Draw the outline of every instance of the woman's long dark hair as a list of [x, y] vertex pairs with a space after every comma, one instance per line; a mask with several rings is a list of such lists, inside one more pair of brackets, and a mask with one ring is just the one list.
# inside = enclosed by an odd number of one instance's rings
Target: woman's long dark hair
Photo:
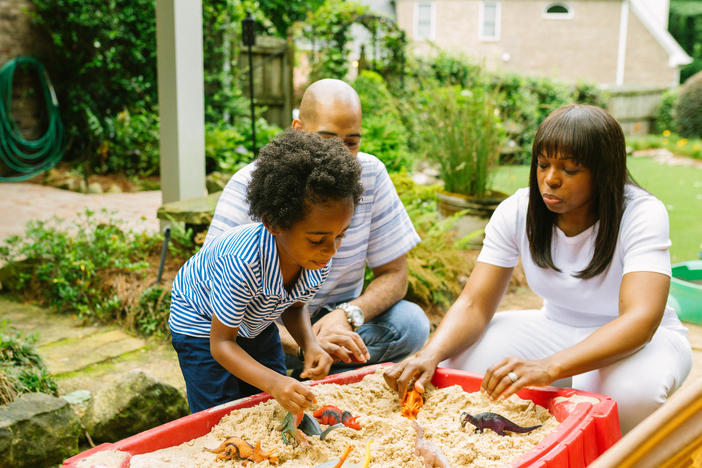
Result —
[[542, 199], [537, 180], [537, 160], [539, 155], [571, 158], [591, 171], [593, 184], [593, 207], [596, 220], [599, 224], [593, 256], [587, 267], [573, 276], [584, 279], [594, 277], [606, 270], [611, 262], [618, 239], [620, 224], [624, 209], [624, 188], [626, 183], [634, 183], [627, 171], [625, 140], [621, 126], [611, 115], [601, 108], [585, 105], [568, 105], [555, 110], [539, 125], [533, 144], [530, 177], [530, 192], [527, 216], [527, 234], [533, 260], [538, 266], [560, 271], [553, 262], [551, 251], [552, 235], [558, 216], [549, 210]]

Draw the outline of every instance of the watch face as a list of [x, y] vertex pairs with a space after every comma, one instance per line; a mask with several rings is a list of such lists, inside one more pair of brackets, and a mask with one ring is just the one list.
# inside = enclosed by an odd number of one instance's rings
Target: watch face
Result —
[[362, 315], [361, 315], [360, 311], [356, 310], [352, 310], [350, 313], [351, 317], [351, 320], [354, 326], [357, 327], [361, 326], [363, 323]]

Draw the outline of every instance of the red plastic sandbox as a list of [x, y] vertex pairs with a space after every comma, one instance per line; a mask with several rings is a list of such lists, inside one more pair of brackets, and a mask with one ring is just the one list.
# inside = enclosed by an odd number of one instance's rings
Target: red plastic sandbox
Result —
[[[557, 429], [547, 436], [533, 449], [512, 463], [511, 467], [568, 468], [578, 468], [585, 467], [621, 438], [616, 402], [609, 397], [577, 390], [552, 387], [526, 388], [518, 392], [518, 396], [548, 409], [560, 424]], [[226, 415], [236, 409], [251, 407], [271, 398], [267, 393], [262, 393], [254, 396], [238, 400], [187, 416], [114, 443], [105, 443], [65, 460], [62, 467], [77, 467], [79, 461], [99, 451], [110, 450], [126, 452], [131, 456], [150, 452], [180, 444], [207, 434]], [[467, 392], [479, 391], [482, 375], [457, 370], [438, 368], [432, 380], [433, 385], [440, 388], [458, 384]], [[375, 372], [379, 366], [369, 366], [357, 370], [331, 376], [310, 384], [330, 383], [345, 384], [359, 382], [365, 375]], [[129, 468], [129, 457], [122, 464], [123, 468]]]

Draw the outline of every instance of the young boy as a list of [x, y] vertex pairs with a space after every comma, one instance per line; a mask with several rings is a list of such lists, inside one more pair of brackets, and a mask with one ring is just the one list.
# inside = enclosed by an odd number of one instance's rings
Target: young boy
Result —
[[247, 194], [251, 215], [262, 222], [234, 227], [206, 245], [181, 268], [173, 283], [169, 323], [172, 339], [186, 383], [188, 402], [194, 412], [263, 391], [273, 396], [287, 411], [298, 414], [314, 402], [314, 395], [308, 387], [286, 375], [285, 358], [275, 321], [279, 316], [303, 351], [305, 358], [303, 376], [318, 380], [327, 375], [333, 359], [317, 344], [304, 303], [312, 298], [326, 278], [334, 255], [349, 224], [363, 189], [360, 183], [361, 166], [338, 139], [323, 139], [314, 134], [290, 130], [261, 149]]

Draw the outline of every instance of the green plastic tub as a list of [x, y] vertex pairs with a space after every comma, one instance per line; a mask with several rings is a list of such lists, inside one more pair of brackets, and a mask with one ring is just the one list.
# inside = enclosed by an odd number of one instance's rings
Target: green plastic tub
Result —
[[702, 260], [693, 260], [676, 264], [672, 266], [672, 276], [668, 304], [674, 308], [678, 316], [682, 321], [702, 325]]

